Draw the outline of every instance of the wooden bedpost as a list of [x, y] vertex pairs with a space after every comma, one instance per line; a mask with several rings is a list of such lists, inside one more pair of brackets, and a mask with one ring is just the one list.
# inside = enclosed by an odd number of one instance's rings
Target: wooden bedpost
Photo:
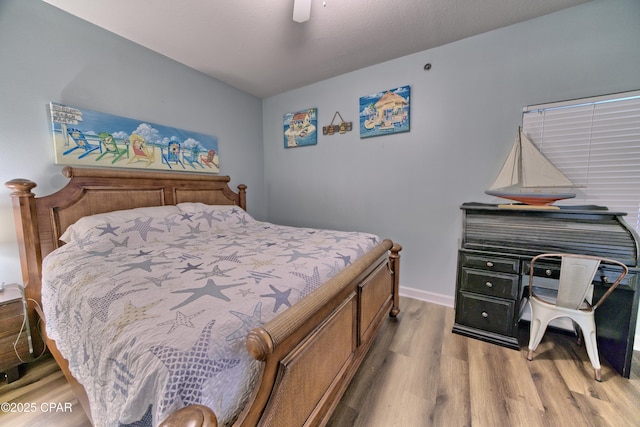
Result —
[[34, 300], [41, 304], [40, 286], [41, 275], [42, 255], [40, 249], [40, 243], [35, 196], [31, 191], [37, 184], [27, 179], [14, 179], [5, 183], [6, 187], [12, 190], [11, 196], [13, 207], [13, 212], [19, 249], [23, 284], [25, 288], [25, 296], [27, 300], [29, 321], [34, 349], [34, 354], [40, 354], [44, 345], [37, 328], [38, 324]]
[[247, 187], [245, 184], [241, 184], [237, 187], [239, 191], [239, 205], [242, 209], [246, 211], [246, 191]]
[[402, 246], [396, 243], [395, 242], [391, 249], [391, 253], [389, 256], [391, 265], [391, 269], [394, 275], [393, 282], [393, 303], [392, 308], [390, 312], [390, 317], [396, 317], [400, 313], [399, 302], [399, 286], [400, 264], [400, 256], [399, 252], [402, 250]]

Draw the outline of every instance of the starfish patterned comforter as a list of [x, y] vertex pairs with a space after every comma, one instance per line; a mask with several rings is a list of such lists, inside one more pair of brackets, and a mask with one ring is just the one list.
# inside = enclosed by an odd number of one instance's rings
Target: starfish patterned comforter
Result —
[[175, 206], [133, 209], [83, 218], [69, 228], [62, 237], [67, 244], [48, 255], [43, 262], [43, 304], [48, 334], [68, 361], [71, 372], [85, 388], [89, 397], [93, 420], [96, 426], [156, 425], [177, 409], [190, 404], [203, 404], [213, 409], [221, 426], [231, 424], [248, 399], [259, 373], [260, 364], [249, 356], [245, 347], [245, 338], [249, 330], [266, 322], [308, 294], [377, 244], [378, 236], [362, 233], [287, 227], [258, 221], [238, 207], [188, 203]]

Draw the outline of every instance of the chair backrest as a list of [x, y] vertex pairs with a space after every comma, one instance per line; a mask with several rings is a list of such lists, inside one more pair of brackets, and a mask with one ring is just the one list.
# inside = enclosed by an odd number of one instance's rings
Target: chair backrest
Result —
[[180, 159], [180, 144], [176, 142], [170, 142], [168, 146], [168, 160], [171, 161], [179, 161]]
[[67, 131], [68, 135], [73, 139], [77, 146], [84, 149], [90, 149], [89, 144], [83, 132], [78, 129], [72, 128], [68, 128]]
[[628, 267], [624, 264], [615, 260], [594, 256], [560, 253], [549, 253], [538, 255], [532, 259], [530, 267], [530, 279], [529, 290], [530, 296], [534, 294], [533, 283], [535, 263], [541, 260], [561, 259], [556, 306], [572, 309], [579, 309], [585, 300], [592, 304], [593, 280], [601, 264], [607, 264], [619, 267], [614, 281], [607, 279], [611, 286], [592, 306], [593, 309], [597, 308], [619, 284], [628, 272]]
[[144, 150], [144, 146], [142, 146], [138, 144], [132, 144], [132, 148], [134, 153], [135, 154], [133, 155], [146, 157], [147, 155]]
[[111, 152], [119, 152], [119, 150], [115, 141], [112, 135], [106, 132], [101, 132], [98, 136], [104, 147], [106, 151]]
[[578, 309], [583, 303], [585, 299], [591, 302], [592, 294], [592, 283], [595, 275], [600, 264], [600, 260], [596, 259], [577, 257], [567, 255], [562, 257], [557, 299], [556, 305], [567, 308], [574, 309]]

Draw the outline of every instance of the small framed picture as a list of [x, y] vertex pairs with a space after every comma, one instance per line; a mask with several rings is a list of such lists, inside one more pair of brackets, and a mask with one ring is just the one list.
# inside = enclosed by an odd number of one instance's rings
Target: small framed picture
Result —
[[283, 133], [284, 137], [284, 147], [288, 148], [311, 145], [317, 145], [317, 108], [311, 108], [306, 110], [290, 113], [284, 115]]
[[406, 132], [410, 131], [410, 85], [400, 87], [379, 92], [361, 97], [359, 105], [360, 129], [360, 137], [364, 138]]

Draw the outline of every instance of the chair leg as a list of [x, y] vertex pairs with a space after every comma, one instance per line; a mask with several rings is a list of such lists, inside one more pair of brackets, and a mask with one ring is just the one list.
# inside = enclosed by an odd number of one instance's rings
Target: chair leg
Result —
[[599, 368], [595, 369], [594, 368], [595, 378], [598, 382], [600, 382], [602, 381], [601, 376], [601, 369]]
[[591, 363], [594, 369], [595, 378], [597, 381], [601, 381], [601, 366], [599, 360], [595, 327], [595, 323], [592, 316], [591, 318], [585, 318], [579, 319], [578, 323], [582, 331], [584, 339], [584, 343]]
[[583, 341], [583, 335], [582, 330], [576, 322], [572, 319], [572, 322], [573, 326], [576, 336], [576, 343], [578, 346], [582, 346], [584, 342]]
[[539, 344], [545, 333], [547, 326], [549, 322], [544, 316], [540, 316], [543, 318], [535, 318], [532, 309], [532, 316], [530, 330], [530, 335], [528, 347], [527, 359], [530, 361], [533, 359], [533, 354]]

